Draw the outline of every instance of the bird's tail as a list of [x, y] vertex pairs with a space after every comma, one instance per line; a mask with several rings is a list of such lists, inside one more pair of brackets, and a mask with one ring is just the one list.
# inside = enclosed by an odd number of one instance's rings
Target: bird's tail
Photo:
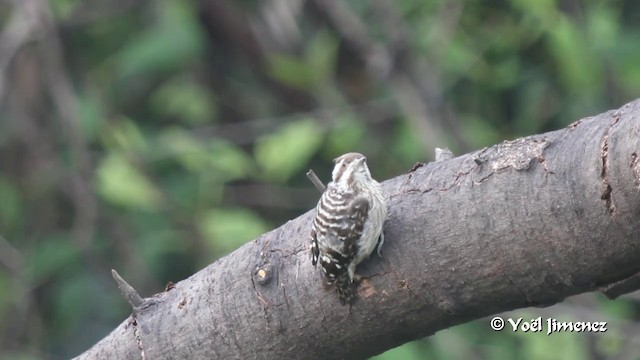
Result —
[[351, 304], [355, 297], [355, 292], [353, 286], [354, 285], [349, 278], [347, 271], [337, 277], [335, 284], [336, 290], [340, 301], [342, 305]]

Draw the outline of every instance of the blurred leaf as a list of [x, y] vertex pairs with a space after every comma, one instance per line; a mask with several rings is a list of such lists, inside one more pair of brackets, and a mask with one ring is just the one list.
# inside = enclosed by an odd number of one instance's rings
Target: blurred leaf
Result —
[[102, 140], [108, 148], [121, 152], [138, 155], [146, 151], [147, 149], [147, 142], [144, 136], [134, 121], [128, 118], [122, 118], [109, 127], [102, 135]]
[[515, 56], [511, 56], [503, 61], [498, 62], [493, 64], [493, 68], [491, 74], [492, 83], [490, 86], [496, 89], [507, 89], [512, 87], [520, 80], [519, 77], [521, 70], [519, 61]]
[[202, 124], [210, 121], [215, 117], [216, 107], [213, 96], [208, 89], [202, 86], [198, 83], [188, 78], [178, 77], [170, 80], [165, 83], [151, 95], [151, 105], [158, 115], [165, 117], [173, 117], [188, 124]]
[[[482, 337], [477, 341], [485, 350], [483, 358], [492, 359], [510, 359], [517, 358], [521, 355], [519, 343], [514, 336], [506, 335], [502, 332], [494, 332], [492, 331], [487, 338]], [[483, 324], [483, 326], [488, 327], [488, 320], [477, 320]]]
[[309, 67], [313, 70], [314, 83], [317, 84], [323, 83], [330, 79], [335, 72], [336, 61], [337, 57], [338, 43], [337, 39], [327, 31], [319, 31], [308, 46], [305, 56]]
[[224, 253], [229, 253], [248, 241], [256, 238], [256, 237], [269, 230], [269, 226], [258, 216], [252, 212], [246, 209], [214, 209], [208, 211], [201, 216], [198, 222], [199, 229], [213, 246], [214, 248], [219, 249]]
[[50, 0], [49, 2], [51, 5], [52, 10], [56, 18], [60, 20], [64, 20], [68, 18], [82, 1], [76, 0]]
[[191, 172], [200, 175], [206, 173], [221, 183], [231, 180], [245, 177], [253, 172], [254, 166], [251, 157], [238, 147], [222, 139], [213, 139], [207, 144], [195, 137], [192, 132], [186, 131], [176, 127], [172, 127], [163, 131], [159, 139], [160, 147], [166, 152], [168, 156], [176, 158], [178, 162]]
[[[3, 294], [0, 297], [0, 323], [2, 324], [6, 323], [7, 314], [16, 296], [12, 295], [21, 292], [19, 291], [13, 291], [9, 277], [9, 274], [4, 272], [5, 271], [0, 270], [0, 294]], [[0, 334], [4, 329], [0, 328]]]
[[462, 133], [470, 144], [472, 148], [479, 148], [484, 146], [488, 146], [497, 142], [501, 139], [501, 135], [494, 127], [490, 125], [486, 119], [479, 118], [475, 115], [467, 114], [469, 115], [460, 115], [463, 124]]
[[323, 138], [322, 133], [322, 129], [311, 119], [304, 119], [285, 124], [275, 133], [258, 139], [255, 149], [255, 154], [256, 160], [263, 170], [265, 175], [269, 180], [281, 182], [285, 181], [293, 174], [300, 171], [320, 146]]
[[472, 68], [480, 59], [479, 55], [475, 53], [474, 44], [470, 44], [466, 39], [462, 39], [452, 42], [449, 45], [446, 50], [443, 63], [443, 70], [455, 77], [461, 76], [461, 74], [473, 76]]
[[611, 301], [603, 296], [599, 297], [600, 309], [603, 313], [608, 315], [614, 317], [622, 319], [631, 319], [637, 317], [637, 302], [633, 300], [622, 298]]
[[253, 159], [240, 148], [222, 139], [213, 139], [209, 145], [209, 160], [212, 166], [216, 170], [215, 176], [222, 179], [222, 181], [229, 181], [245, 177], [254, 172], [255, 167]]
[[640, 37], [640, 31], [634, 31], [621, 34], [616, 43], [617, 49], [612, 55], [612, 59], [613, 63], [611, 67], [616, 70], [615, 81], [619, 82], [625, 91], [629, 94], [636, 94], [640, 93], [640, 66], [637, 65], [640, 63], [640, 48], [637, 44]]
[[186, 216], [191, 217], [193, 213], [196, 209], [207, 208], [215, 204], [217, 199], [214, 194], [222, 189], [224, 185], [212, 181], [208, 181], [208, 175], [205, 171], [198, 176], [186, 176], [185, 171], [171, 171], [160, 179], [162, 188], [164, 189], [164, 194], [174, 213], [184, 214]]
[[120, 77], [125, 77], [159, 73], [169, 70], [175, 69], [192, 61], [200, 54], [203, 40], [198, 21], [192, 6], [185, 2], [174, 0], [163, 0], [155, 3], [159, 12], [157, 22], [153, 28], [140, 34], [134, 34], [121, 51], [117, 53], [115, 59]]
[[75, 272], [64, 278], [66, 280], [59, 282], [54, 285], [53, 298], [55, 313], [53, 314], [56, 325], [56, 332], [55, 337], [60, 340], [67, 338], [72, 327], [87, 316], [88, 308], [85, 304], [92, 294], [96, 294], [96, 286], [91, 278], [84, 272]]
[[[562, 360], [579, 360], [588, 358], [588, 353], [586, 344], [587, 338], [580, 333], [572, 333], [568, 332], [556, 333], [548, 337], [544, 331], [537, 333], [528, 333], [518, 332], [514, 334], [524, 338], [522, 344], [522, 353], [526, 358], [530, 359], [551, 360], [555, 359]], [[558, 321], [570, 321], [567, 319], [558, 319]], [[555, 349], [551, 353], [549, 349]]]
[[188, 171], [198, 173], [206, 170], [209, 160], [209, 155], [207, 151], [206, 146], [189, 132], [176, 127], [169, 127], [165, 130], [163, 130], [159, 138], [159, 148], [168, 156], [174, 158]]
[[549, 29], [552, 28], [552, 23], [556, 21], [559, 14], [556, 5], [556, 0], [540, 0], [536, 1], [522, 0], [511, 0], [511, 2], [515, 7], [520, 9], [526, 18], [531, 19], [535, 19], [532, 23], [538, 23], [540, 27]]
[[620, 25], [618, 20], [619, 16], [614, 9], [607, 5], [600, 3], [596, 3], [586, 8], [587, 12], [587, 23], [588, 37], [590, 40], [590, 46], [601, 52], [609, 52], [617, 46], [616, 42], [619, 37]]
[[[523, 358], [535, 360], [551, 360], [555, 359], [562, 360], [579, 360], [588, 358], [588, 348], [585, 343], [589, 338], [584, 336], [586, 333], [558, 332], [548, 336], [546, 333], [547, 328], [545, 322], [543, 332], [528, 332], [518, 331], [509, 333], [521, 339], [520, 353]], [[515, 320], [522, 317], [524, 322], [540, 317], [535, 312], [531, 312], [527, 310], [513, 312], [510, 316]], [[568, 321], [575, 321], [575, 319], [561, 316], [555, 319], [559, 322]], [[544, 316], [541, 321], [546, 321]], [[553, 348], [553, 352], [548, 350]], [[507, 327], [512, 325], [506, 325]]]
[[34, 284], [40, 284], [50, 278], [54, 278], [58, 276], [60, 271], [71, 266], [77, 262], [78, 256], [78, 250], [70, 241], [69, 236], [62, 235], [51, 235], [44, 238], [38, 242], [28, 255], [29, 259], [28, 263], [30, 266], [30, 276]]
[[128, 207], [149, 210], [153, 210], [157, 208], [161, 201], [161, 194], [155, 187], [141, 172], [128, 162], [126, 158], [116, 153], [110, 153], [99, 165], [97, 171], [97, 190], [105, 200], [114, 204]]
[[268, 63], [269, 74], [272, 78], [285, 85], [305, 90], [310, 87], [314, 82], [314, 76], [313, 69], [308, 66], [302, 59], [298, 59], [284, 54], [273, 53], [275, 54], [269, 54]]
[[621, 353], [625, 348], [627, 346], [623, 340], [628, 337], [624, 333], [620, 333], [617, 326], [613, 327], [609, 324], [607, 324], [607, 332], [603, 334], [598, 334], [596, 341], [597, 343], [597, 348], [600, 352], [603, 357], [612, 359], [617, 357], [621, 358]]
[[345, 114], [336, 119], [336, 125], [329, 134], [327, 140], [326, 148], [331, 155], [347, 153], [357, 148], [366, 134], [366, 129], [365, 125], [360, 123], [354, 118], [352, 114]]
[[456, 327], [438, 332], [436, 337], [432, 339], [437, 353], [442, 354], [443, 358], [460, 359], [468, 359], [473, 358], [475, 354], [473, 350], [473, 338], [469, 332], [464, 330], [475, 326], [471, 323], [467, 323]]
[[3, 199], [0, 202], [0, 228], [4, 231], [10, 231], [14, 226], [18, 225], [23, 209], [21, 196], [17, 188], [6, 178], [0, 175], [0, 199]]
[[[167, 274], [171, 274], [171, 270], [176, 271], [178, 267], [183, 266], [175, 261], [170, 261], [171, 265], [167, 267], [167, 259], [175, 259], [179, 258], [192, 249], [192, 245], [193, 241], [186, 231], [177, 231], [175, 226], [160, 214], [151, 213], [144, 216], [136, 218], [139, 228], [145, 229], [145, 233], [140, 235], [136, 244], [145, 263], [153, 274], [160, 280], [165, 281]], [[178, 280], [174, 278], [169, 279]]]
[[81, 95], [77, 98], [78, 102], [78, 108], [83, 130], [88, 140], [92, 140], [99, 135], [103, 124], [104, 120], [99, 100], [89, 94]]
[[335, 71], [335, 66], [337, 55], [338, 44], [337, 40], [325, 31], [320, 31], [311, 41], [302, 59], [279, 53], [275, 53], [269, 54], [268, 61], [269, 74], [276, 80], [286, 85], [304, 90], [312, 90], [313, 87], [321, 85], [331, 78]]
[[41, 354], [35, 355], [37, 354], [31, 354], [31, 351], [27, 350], [27, 351], [21, 353], [19, 352], [11, 352], [11, 350], [7, 350], [6, 352], [3, 352], [3, 360], [42, 360]]
[[425, 150], [417, 132], [412, 129], [408, 121], [404, 121], [397, 124], [397, 136], [394, 142], [395, 145], [393, 149], [393, 153], [403, 159], [420, 159], [424, 158]]
[[594, 55], [586, 42], [586, 40], [575, 23], [566, 18], [562, 18], [549, 33], [550, 43], [550, 48], [559, 67], [558, 71], [568, 89], [572, 89], [588, 94], [593, 92], [601, 78], [602, 65], [598, 63], [598, 59]]
[[[541, 132], [546, 124], [557, 110], [557, 107], [562, 105], [557, 103], [554, 88], [549, 86], [548, 82], [535, 76], [537, 74], [532, 74], [526, 78], [527, 86], [523, 87], [517, 94], [516, 102], [518, 111], [512, 121], [512, 128], [515, 135], [520, 136], [524, 136]], [[499, 134], [495, 133], [490, 136], [499, 136]]]

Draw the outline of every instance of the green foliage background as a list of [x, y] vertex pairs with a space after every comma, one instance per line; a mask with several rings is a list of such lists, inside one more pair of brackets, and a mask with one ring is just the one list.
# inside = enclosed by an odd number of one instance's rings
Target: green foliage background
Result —
[[[178, 282], [260, 234], [312, 208], [319, 197], [303, 173], [311, 167], [327, 182], [332, 158], [349, 150], [366, 153], [375, 178], [386, 179], [405, 172], [413, 163], [432, 159], [434, 147], [448, 147], [458, 154], [516, 137], [558, 129], [579, 118], [617, 107], [640, 96], [640, 3], [632, 0], [607, 1], [585, 0], [397, 1], [307, 1], [149, 0], [107, 1], [56, 0], [0, 4], [0, 77], [0, 356], [4, 359], [59, 359], [79, 354], [117, 326], [130, 312], [109, 274], [114, 267], [145, 296], [160, 292], [168, 281]], [[457, 358], [536, 359], [632, 358], [639, 353], [638, 294], [608, 302], [594, 295], [577, 296], [549, 309], [527, 309], [507, 316], [610, 322], [607, 334], [530, 334], [490, 331], [488, 319], [462, 325], [379, 355], [377, 359], [453, 359]]]

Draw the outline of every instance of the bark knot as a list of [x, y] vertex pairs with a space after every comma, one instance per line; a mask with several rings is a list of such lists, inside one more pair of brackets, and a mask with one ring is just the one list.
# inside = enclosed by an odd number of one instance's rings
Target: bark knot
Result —
[[253, 274], [254, 280], [256, 283], [262, 286], [266, 286], [270, 284], [273, 278], [273, 271], [272, 267], [270, 263], [266, 263], [257, 267]]

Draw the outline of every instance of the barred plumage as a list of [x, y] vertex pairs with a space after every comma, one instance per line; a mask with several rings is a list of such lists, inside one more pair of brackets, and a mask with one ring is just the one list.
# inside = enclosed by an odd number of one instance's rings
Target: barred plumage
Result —
[[313, 222], [311, 233], [311, 249], [313, 266], [320, 262], [324, 276], [326, 285], [335, 285], [341, 304], [351, 303], [354, 297], [352, 286], [354, 280], [356, 266], [370, 255], [378, 243], [378, 253], [384, 241], [383, 227], [387, 212], [386, 204], [380, 184], [372, 178], [363, 155], [358, 153], [347, 153], [335, 159], [335, 166], [332, 174], [332, 178], [316, 207], [316, 216]]

